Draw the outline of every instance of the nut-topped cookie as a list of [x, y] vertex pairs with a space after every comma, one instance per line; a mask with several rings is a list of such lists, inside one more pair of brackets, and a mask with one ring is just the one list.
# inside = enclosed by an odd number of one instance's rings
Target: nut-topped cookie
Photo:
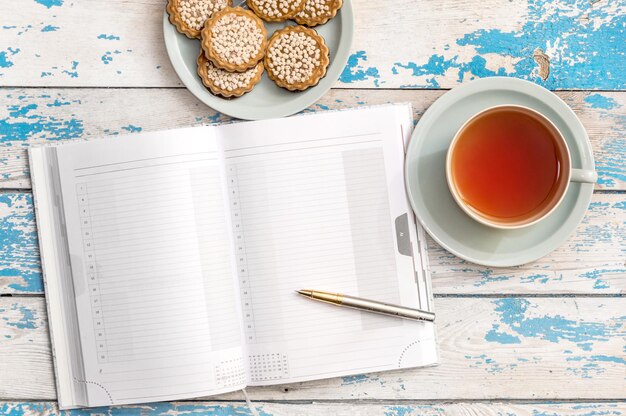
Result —
[[252, 90], [255, 85], [260, 81], [264, 68], [262, 60], [258, 62], [256, 66], [243, 72], [231, 72], [218, 68], [210, 61], [206, 57], [202, 50], [197, 59], [197, 71], [203, 83], [213, 94], [228, 98], [233, 97], [238, 97]]
[[202, 40], [201, 45], [207, 59], [211, 61], [216, 67], [233, 72], [241, 72], [254, 67], [263, 58], [267, 44], [267, 32], [261, 19], [250, 11], [239, 7], [234, 8], [228, 7], [214, 14], [212, 18], [206, 22], [201, 32]]
[[170, 23], [174, 25], [180, 33], [184, 34], [190, 38], [200, 38], [200, 33], [207, 19], [211, 18], [214, 13], [223, 9], [231, 5], [233, 0], [169, 0], [167, 4], [166, 10], [169, 16]]
[[298, 13], [294, 16], [294, 20], [299, 24], [311, 27], [324, 24], [335, 16], [342, 5], [343, 1], [341, 0], [306, 0], [303, 10]]
[[264, 61], [268, 76], [279, 86], [292, 91], [301, 91], [317, 84], [321, 78], [325, 76], [329, 61], [329, 51], [324, 40], [315, 30], [300, 26], [288, 26], [274, 33], [269, 41]]
[[256, 14], [264, 20], [270, 22], [281, 22], [292, 18], [304, 8], [306, 0], [247, 0], [248, 7]]

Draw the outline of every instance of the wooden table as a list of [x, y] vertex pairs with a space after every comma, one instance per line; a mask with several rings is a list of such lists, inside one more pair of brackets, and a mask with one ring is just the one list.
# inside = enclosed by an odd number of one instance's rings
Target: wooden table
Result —
[[[445, 0], [355, 1], [356, 33], [351, 56], [338, 84], [312, 110], [410, 100], [417, 118], [447, 89], [475, 78], [500, 75], [524, 78], [554, 90], [578, 115], [588, 131], [594, 152], [599, 179], [590, 209], [575, 233], [562, 247], [535, 263], [508, 269], [491, 269], [464, 262], [431, 242], [429, 251], [436, 301], [441, 364], [433, 368], [356, 376], [249, 390], [261, 415], [380, 414], [402, 416], [428, 414], [551, 415], [555, 414], [618, 415], [626, 412], [626, 195], [626, 0]], [[161, 29], [164, 0], [3, 0], [0, 6], [0, 336], [0, 415], [56, 413], [54, 381], [26, 153], [31, 144], [221, 122], [228, 118], [204, 106], [182, 87], [166, 58]], [[72, 413], [155, 414], [250, 414], [240, 393], [195, 401], [131, 406]]]

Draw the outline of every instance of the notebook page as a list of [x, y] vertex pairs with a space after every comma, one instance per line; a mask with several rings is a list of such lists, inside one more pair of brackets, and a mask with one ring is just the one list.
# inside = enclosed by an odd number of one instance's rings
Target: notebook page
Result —
[[[294, 293], [303, 288], [340, 292], [424, 309], [419, 296], [412, 253], [420, 253], [415, 247], [415, 223], [406, 199], [403, 177], [403, 129], [411, 124], [405, 107], [386, 107], [294, 117], [277, 121], [266, 121], [224, 126], [217, 128], [218, 143], [223, 147], [233, 222], [248, 358], [249, 385], [259, 385], [307, 380], [434, 363], [436, 359], [433, 324], [396, 319], [335, 307], [305, 299]], [[401, 239], [396, 233], [396, 227], [405, 233]], [[407, 243], [406, 232], [411, 235], [411, 243]]]
[[85, 370], [90, 405], [120, 404], [203, 396], [242, 388], [245, 382], [242, 349], [242, 333], [230, 252], [231, 240], [219, 159], [211, 128], [195, 128], [82, 143], [57, 148], [69, 247], [74, 281]]

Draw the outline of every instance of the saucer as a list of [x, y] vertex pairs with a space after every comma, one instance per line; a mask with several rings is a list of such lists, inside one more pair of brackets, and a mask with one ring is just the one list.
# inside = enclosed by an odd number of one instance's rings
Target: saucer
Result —
[[495, 229], [481, 224], [469, 217], [455, 202], [448, 188], [445, 170], [447, 150], [456, 132], [465, 121], [478, 112], [492, 106], [504, 104], [516, 104], [532, 108], [547, 117], [559, 128], [566, 140], [571, 152], [572, 168], [595, 169], [592, 151], [586, 131], [574, 113], [562, 100], [545, 88], [524, 80], [502, 77], [494, 77], [473, 81], [453, 89], [435, 102], [425, 113], [414, 130], [407, 151], [405, 170], [405, 178], [410, 202], [420, 222], [433, 239], [450, 252], [468, 261], [486, 266], [503, 267], [516, 266], [536, 260], [546, 255], [562, 244], [573, 233], [585, 214], [591, 199], [594, 185], [586, 183], [571, 183], [565, 196], [558, 208], [539, 223], [522, 229], [506, 230]]

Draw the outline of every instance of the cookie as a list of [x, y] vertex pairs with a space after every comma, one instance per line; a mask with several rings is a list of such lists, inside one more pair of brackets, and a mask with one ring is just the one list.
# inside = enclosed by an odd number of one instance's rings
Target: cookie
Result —
[[206, 57], [202, 50], [197, 59], [197, 71], [203, 83], [213, 94], [228, 98], [233, 97], [238, 97], [252, 90], [253, 88], [260, 80], [264, 70], [263, 62], [259, 61], [256, 66], [243, 72], [231, 72], [218, 68], [210, 61]]
[[259, 61], [263, 58], [267, 44], [267, 32], [261, 19], [251, 12], [240, 7], [233, 8], [229, 7], [214, 14], [212, 18], [207, 21], [201, 32], [202, 39], [201, 44], [207, 59], [211, 61], [216, 67], [233, 72], [242, 72], [256, 66]]
[[166, 10], [169, 16], [169, 21], [176, 27], [179, 32], [184, 34], [190, 38], [200, 38], [200, 33], [206, 20], [212, 17], [214, 13], [223, 9], [231, 5], [233, 0], [169, 0], [167, 4]]
[[299, 24], [311, 27], [324, 24], [334, 17], [342, 6], [343, 0], [306, 0], [303, 10], [296, 14], [293, 19]]
[[292, 91], [301, 91], [317, 84], [321, 78], [325, 76], [329, 61], [329, 50], [324, 40], [315, 30], [300, 26], [289, 26], [275, 32], [269, 40], [264, 62], [268, 75], [277, 85]]
[[281, 22], [292, 18], [304, 8], [306, 0], [247, 0], [247, 5], [253, 12], [264, 20], [270, 22]]

